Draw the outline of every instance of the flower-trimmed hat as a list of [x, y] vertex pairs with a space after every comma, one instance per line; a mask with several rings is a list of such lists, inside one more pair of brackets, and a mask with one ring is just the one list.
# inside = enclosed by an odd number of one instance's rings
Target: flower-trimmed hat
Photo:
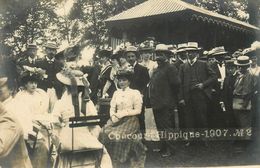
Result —
[[126, 67], [128, 68], [119, 69], [116, 75], [117, 78], [128, 78], [126, 79], [131, 80], [132, 77], [134, 73], [134, 68], [131, 66]]
[[234, 60], [234, 64], [238, 66], [249, 66], [252, 62], [249, 58], [248, 56], [239, 56], [235, 62]]
[[111, 57], [111, 56], [113, 53], [113, 51], [111, 47], [109, 47], [105, 49], [101, 49], [98, 53], [98, 57], [102, 58], [103, 57], [107, 57], [107, 58]]
[[33, 81], [37, 82], [44, 79], [44, 78], [48, 78], [47, 77], [46, 71], [40, 68], [35, 67], [23, 66], [23, 70], [24, 69], [21, 73], [21, 83], [24, 84], [28, 83], [29, 81]]
[[84, 77], [86, 81], [87, 74], [84, 74], [82, 71], [68, 68], [64, 68], [63, 70], [56, 74], [57, 79], [62, 83], [66, 85], [73, 85], [80, 86], [84, 86], [83, 80], [82, 80]]

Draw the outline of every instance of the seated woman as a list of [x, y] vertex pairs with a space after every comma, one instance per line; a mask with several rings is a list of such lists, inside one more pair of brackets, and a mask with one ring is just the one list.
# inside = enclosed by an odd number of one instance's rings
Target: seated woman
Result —
[[[23, 89], [18, 92], [14, 99], [16, 103], [16, 108], [20, 110], [15, 110], [15, 114], [20, 122], [24, 132], [24, 137], [27, 142], [31, 160], [33, 167], [47, 167], [48, 161], [48, 150], [49, 146], [48, 142], [48, 135], [46, 130], [47, 126], [49, 129], [49, 116], [48, 112], [49, 106], [49, 98], [47, 94], [44, 90], [37, 88], [37, 83], [43, 78], [45, 74], [44, 70], [38, 68], [34, 68], [25, 66], [23, 71], [21, 75], [21, 83]], [[37, 136], [36, 147], [37, 148], [33, 149], [34, 141], [27, 136], [30, 134], [35, 135], [35, 132], [33, 131], [33, 127], [39, 128], [39, 132]], [[45, 127], [45, 129], [42, 128]]]
[[[72, 70], [68, 68], [63, 70], [56, 75], [58, 80], [66, 86], [66, 89], [60, 100], [57, 101], [54, 107], [52, 115], [53, 115], [53, 120], [56, 124], [57, 128], [54, 132], [54, 141], [56, 141], [56, 146], [61, 145], [61, 152], [68, 151], [72, 151], [72, 132], [70, 127], [69, 129], [69, 118], [77, 116], [90, 116], [97, 115], [97, 112], [93, 103], [89, 98], [89, 90], [88, 86], [89, 84], [85, 75], [81, 71], [77, 70]], [[74, 150], [95, 149], [103, 148], [103, 152], [100, 167], [112, 167], [111, 159], [102, 144], [97, 140], [100, 130], [100, 126], [89, 126], [87, 127], [79, 127], [74, 129]], [[60, 155], [58, 167], [70, 167], [70, 164], [75, 165], [79, 165], [82, 167], [89, 162], [89, 158], [79, 153], [72, 156], [66, 155]]]
[[123, 165], [128, 161], [130, 161], [130, 167], [144, 167], [145, 160], [146, 156], [146, 147], [142, 144], [140, 130], [139, 121], [137, 115], [141, 113], [142, 103], [142, 98], [140, 92], [137, 90], [130, 89], [129, 87], [132, 75], [133, 75], [133, 69], [127, 68], [129, 69], [119, 70], [117, 76], [120, 89], [115, 92], [112, 98], [110, 105], [110, 119], [107, 123], [103, 128], [100, 134], [100, 139], [106, 147], [112, 159], [113, 167], [119, 167]]

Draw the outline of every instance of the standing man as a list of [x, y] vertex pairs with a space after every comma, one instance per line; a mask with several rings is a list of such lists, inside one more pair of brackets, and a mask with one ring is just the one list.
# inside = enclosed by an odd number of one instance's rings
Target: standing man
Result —
[[209, 100], [211, 99], [212, 84], [217, 80], [216, 74], [207, 63], [199, 60], [197, 60], [199, 56], [199, 50], [197, 42], [188, 42], [186, 50], [187, 52], [187, 62], [180, 66], [179, 75], [181, 79], [181, 85], [179, 97], [179, 104], [185, 106], [186, 106], [187, 113], [186, 117], [189, 117], [185, 120], [187, 121], [188, 128], [207, 128], [208, 126], [207, 113]]
[[11, 97], [9, 89], [7, 85], [7, 78], [0, 78], [0, 133], [0, 167], [15, 167], [32, 168], [32, 167], [27, 150], [25, 144], [23, 137], [23, 133], [22, 128], [18, 122], [15, 118], [14, 113], [7, 108], [6, 109], [6, 104], [7, 104], [12, 100]]
[[28, 44], [26, 54], [28, 55], [26, 55], [27, 57], [19, 61], [20, 68], [22, 68], [23, 64], [24, 65], [32, 67], [36, 67], [39, 60], [37, 57], [37, 51], [38, 49], [36, 44], [32, 43], [30, 44]]
[[[125, 54], [130, 65], [134, 68], [134, 72], [132, 80], [130, 86], [130, 88], [139, 90], [142, 95], [144, 95], [148, 83], [150, 79], [149, 76], [148, 69], [136, 62], [139, 57], [139, 54], [136, 47], [132, 46], [128, 46], [125, 51]], [[143, 134], [145, 131], [145, 120], [144, 115], [145, 109], [144, 102], [142, 106], [142, 111], [140, 115], [139, 116], [140, 127]]]
[[57, 80], [56, 75], [57, 73], [61, 71], [64, 65], [59, 61], [56, 60], [55, 57], [56, 56], [58, 47], [57, 46], [55, 43], [49, 42], [44, 46], [46, 55], [45, 56], [38, 64], [39, 64], [38, 67], [44, 69], [42, 70], [46, 70], [47, 78], [39, 83], [38, 85], [39, 87], [47, 92], [50, 98], [50, 107], [49, 112], [51, 112], [56, 101], [61, 98], [63, 90], [62, 84]]
[[[168, 49], [166, 45], [162, 44], [158, 44], [155, 51], [157, 64], [158, 64], [158, 68], [154, 72], [151, 78], [150, 84], [151, 104], [153, 109], [156, 125], [159, 132], [165, 132], [169, 131], [173, 129], [173, 123], [171, 120], [175, 109], [177, 109], [176, 104], [177, 106], [177, 97], [180, 84], [180, 80], [178, 74], [178, 72], [175, 66], [170, 64], [169, 60], [171, 52]], [[167, 157], [171, 155], [170, 149], [171, 145], [169, 141], [160, 137], [160, 149], [162, 157]]]

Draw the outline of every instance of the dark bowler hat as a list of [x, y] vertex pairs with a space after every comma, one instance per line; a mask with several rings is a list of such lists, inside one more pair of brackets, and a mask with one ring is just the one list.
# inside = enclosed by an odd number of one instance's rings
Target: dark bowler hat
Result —
[[238, 66], [247, 66], [251, 64], [252, 62], [249, 58], [248, 56], [239, 56], [235, 62], [234, 60], [234, 64]]

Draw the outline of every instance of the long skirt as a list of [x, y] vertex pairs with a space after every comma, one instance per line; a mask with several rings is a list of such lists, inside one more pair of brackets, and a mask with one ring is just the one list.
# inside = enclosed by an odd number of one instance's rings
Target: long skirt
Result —
[[142, 142], [142, 135], [140, 132], [139, 119], [135, 116], [129, 116], [121, 119], [121, 120], [116, 123], [112, 123], [111, 119], [107, 123], [103, 128], [100, 134], [99, 138], [101, 142], [105, 145], [110, 155], [112, 160], [115, 161], [123, 163], [130, 159], [134, 158], [137, 159], [140, 157], [145, 157], [146, 148]]

